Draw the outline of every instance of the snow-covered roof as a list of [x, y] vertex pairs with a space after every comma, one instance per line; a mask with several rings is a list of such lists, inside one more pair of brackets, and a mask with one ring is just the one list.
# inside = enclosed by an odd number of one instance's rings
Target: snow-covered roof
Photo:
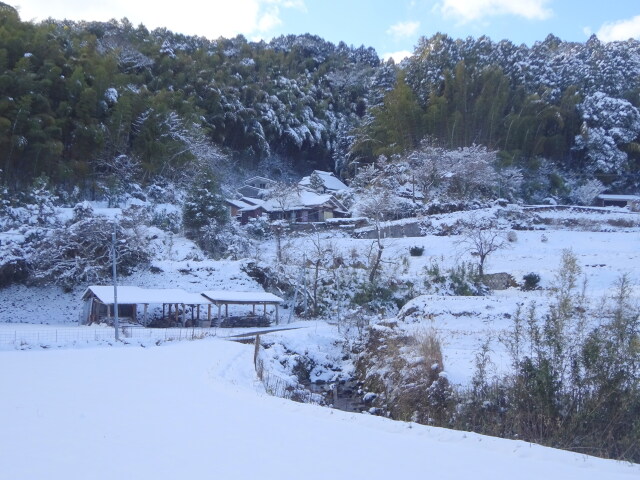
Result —
[[[343, 190], [348, 188], [346, 184], [345, 184], [335, 176], [332, 172], [328, 172], [324, 171], [314, 170], [313, 173], [317, 174], [320, 178], [326, 190], [331, 191], [338, 191]], [[307, 176], [302, 178], [299, 183], [300, 186], [310, 186], [311, 183], [310, 176]]]
[[256, 303], [281, 303], [285, 300], [275, 295], [267, 292], [242, 292], [218, 290], [212, 290], [201, 293], [212, 302], [225, 303], [243, 303], [247, 304]]
[[[191, 293], [181, 289], [151, 289], [134, 286], [117, 286], [118, 304], [186, 304], [190, 305], [201, 304], [209, 304], [209, 301], [199, 293]], [[114, 303], [114, 291], [113, 286], [94, 286], [87, 287], [82, 297], [85, 298], [92, 292], [102, 303], [109, 305]]]
[[240, 209], [242, 209], [251, 206], [250, 204], [245, 202], [241, 200], [233, 199], [225, 199], [226, 202]]
[[262, 205], [264, 202], [264, 200], [250, 197], [243, 196], [241, 200], [249, 206], [253, 206]]
[[326, 204], [330, 204], [332, 208], [343, 211], [346, 210], [331, 194], [321, 194], [305, 189], [299, 189], [296, 191], [292, 191], [291, 195], [285, 201], [273, 198], [263, 201], [261, 205], [264, 210], [268, 212], [285, 211], [301, 210], [319, 207]]
[[245, 185], [253, 186], [254, 183], [262, 183], [270, 185], [274, 185], [277, 182], [269, 178], [261, 176], [255, 176], [250, 178], [245, 181]]
[[617, 201], [640, 201], [640, 196], [636, 195], [628, 195], [608, 194], [601, 194], [596, 197], [602, 200]]

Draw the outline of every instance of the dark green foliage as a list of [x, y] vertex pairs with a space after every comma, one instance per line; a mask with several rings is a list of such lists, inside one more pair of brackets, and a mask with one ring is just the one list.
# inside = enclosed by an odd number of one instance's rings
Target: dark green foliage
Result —
[[449, 280], [449, 287], [451, 290], [453, 295], [464, 296], [476, 296], [485, 294], [487, 290], [481, 283], [482, 276], [476, 266], [470, 263], [463, 262], [449, 270], [448, 274]]
[[[577, 288], [576, 279], [580, 272], [572, 263], [576, 258], [565, 253], [562, 269], [568, 274], [559, 273], [554, 288], [554, 300], [548, 312], [540, 315], [534, 305], [526, 312], [518, 311], [514, 317], [512, 330], [504, 340], [512, 358], [513, 372], [492, 382], [479, 370], [473, 392], [462, 392], [457, 420], [464, 429], [473, 424], [479, 432], [523, 439], [591, 454], [638, 462], [640, 458], [640, 422], [638, 418], [640, 398], [640, 310], [631, 303], [631, 286], [626, 275], [617, 282], [615, 295], [601, 311], [598, 326], [588, 331], [584, 318], [585, 298]], [[500, 403], [500, 410], [480, 408], [481, 404], [490, 405]]]
[[[369, 330], [365, 353], [359, 356], [357, 367], [366, 389], [379, 395], [377, 400], [391, 418], [416, 421], [422, 423], [529, 441], [589, 454], [635, 462], [640, 461], [640, 312], [633, 300], [632, 289], [628, 276], [621, 277], [615, 286], [615, 294], [593, 312], [596, 327], [589, 327], [586, 316], [587, 300], [579, 285], [581, 272], [574, 254], [565, 250], [560, 268], [552, 286], [550, 308], [541, 313], [534, 303], [527, 309], [518, 308], [513, 317], [511, 330], [501, 339], [511, 358], [511, 370], [494, 378], [490, 354], [491, 338], [486, 338], [476, 356], [476, 370], [469, 388], [453, 388], [439, 372], [442, 364], [431, 355], [410, 350], [412, 339], [394, 323], [383, 323]], [[406, 365], [407, 352], [411, 358], [427, 358], [438, 367], [432, 372], [425, 372], [420, 364]], [[429, 269], [431, 277], [446, 281], [436, 264]]]
[[93, 22], [47, 21], [37, 24], [22, 22], [14, 8], [0, 8], [0, 167], [6, 172], [4, 182], [14, 193], [42, 174], [68, 191], [77, 184], [85, 197], [98, 195], [96, 185], [114, 177], [108, 162], [123, 155], [139, 163], [133, 179], [141, 185], [159, 176], [172, 176], [202, 156], [200, 139], [228, 150], [243, 167], [254, 167], [262, 160], [281, 157], [303, 172], [314, 169], [356, 171], [352, 162], [363, 163], [411, 151], [427, 138], [434, 146], [452, 148], [479, 145], [504, 153], [505, 165], [526, 168], [529, 177], [548, 177], [551, 173], [540, 168], [539, 158], [549, 158], [557, 169], [583, 173], [585, 165], [607, 185], [633, 185], [640, 155], [639, 141], [631, 133], [611, 144], [617, 155], [616, 169], [610, 167], [601, 142], [595, 136], [602, 122], [605, 133], [615, 136], [618, 125], [601, 115], [600, 122], [582, 130], [585, 104], [601, 105], [593, 100], [597, 91], [609, 97], [602, 105], [615, 105], [619, 99], [631, 114], [638, 105], [640, 49], [638, 41], [601, 43], [595, 38], [584, 44], [567, 43], [551, 36], [529, 48], [486, 38], [455, 40], [442, 34], [420, 39], [413, 55], [401, 69], [390, 62], [382, 65], [374, 49], [334, 45], [312, 35], [284, 36], [266, 42], [249, 42], [243, 37], [211, 41], [158, 29], [151, 32], [127, 21]]
[[422, 256], [422, 255], [424, 252], [424, 247], [418, 246], [412, 246], [414, 247], [410, 247], [409, 252], [411, 256]]
[[537, 274], [532, 272], [523, 276], [523, 280], [524, 282], [522, 288], [524, 290], [534, 290], [539, 287], [538, 286], [540, 281], [540, 276]]
[[132, 179], [141, 184], [158, 175], [164, 176], [202, 156], [201, 149], [194, 148], [194, 135], [187, 134], [195, 128], [205, 133], [202, 140], [230, 148], [246, 167], [275, 154], [326, 170], [332, 161], [333, 145], [366, 112], [368, 89], [365, 81], [380, 64], [373, 49], [337, 46], [310, 35], [281, 37], [268, 44], [249, 42], [243, 37], [210, 41], [200, 37], [187, 37], [162, 29], [150, 32], [143, 26], [135, 27], [126, 20], [103, 23], [48, 20], [39, 24], [21, 22], [14, 8], [0, 9], [0, 166], [6, 174], [5, 182], [15, 191], [43, 173], [66, 189], [75, 184], [93, 195], [95, 177], [99, 181], [113, 174], [110, 161], [123, 155], [139, 162], [140, 167]]
[[224, 198], [221, 193], [217, 179], [211, 174], [207, 174], [197, 181], [188, 193], [183, 206], [183, 225], [188, 238], [196, 239], [200, 238], [204, 228], [210, 225], [224, 226], [229, 220], [229, 211], [224, 202]]
[[480, 296], [486, 294], [488, 290], [482, 283], [482, 278], [477, 267], [474, 264], [463, 262], [443, 272], [438, 263], [432, 263], [429, 267], [425, 268], [425, 284], [426, 288], [433, 287], [447, 294], [459, 296]]

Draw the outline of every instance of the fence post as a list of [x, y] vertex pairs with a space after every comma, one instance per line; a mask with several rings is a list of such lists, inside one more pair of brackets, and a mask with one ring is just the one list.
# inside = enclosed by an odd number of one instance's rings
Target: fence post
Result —
[[254, 347], [254, 369], [257, 365], [257, 360], [259, 352], [260, 346], [260, 335], [258, 334], [256, 334], [255, 342]]

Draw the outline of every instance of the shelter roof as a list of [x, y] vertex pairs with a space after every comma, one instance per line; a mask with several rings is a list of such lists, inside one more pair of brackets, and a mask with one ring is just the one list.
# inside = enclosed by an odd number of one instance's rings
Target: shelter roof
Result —
[[[143, 288], [136, 286], [123, 286], [117, 286], [118, 300], [118, 304], [186, 304], [190, 305], [203, 304], [208, 304], [211, 302], [198, 293], [193, 293], [180, 289], [153, 289]], [[108, 305], [114, 303], [114, 291], [113, 286], [94, 286], [87, 287], [82, 298], [87, 298], [91, 293], [97, 297], [101, 302]]]
[[260, 292], [256, 291], [252, 292], [242, 292], [218, 290], [204, 291], [202, 295], [215, 303], [228, 303], [257, 304], [267, 303], [272, 304], [278, 304], [283, 302], [283, 299], [273, 294], [266, 292]]
[[596, 197], [603, 200], [616, 201], [636, 201], [640, 200], [640, 196], [636, 195], [632, 195], [610, 194], [601, 194]]

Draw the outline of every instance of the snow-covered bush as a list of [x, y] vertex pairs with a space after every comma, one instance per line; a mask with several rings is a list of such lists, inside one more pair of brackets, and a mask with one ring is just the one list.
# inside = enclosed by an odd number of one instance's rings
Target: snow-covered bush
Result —
[[540, 281], [540, 276], [536, 273], [531, 272], [523, 276], [523, 284], [522, 289], [527, 291], [529, 290], [533, 290], [537, 289]]
[[34, 182], [28, 194], [28, 202], [25, 207], [31, 212], [31, 222], [41, 226], [54, 225], [57, 220], [55, 213], [55, 202], [58, 198], [52, 192], [49, 187], [49, 181], [47, 177], [41, 176], [34, 180]]
[[473, 264], [464, 262], [453, 266], [444, 270], [436, 261], [424, 269], [424, 284], [425, 288], [443, 295], [466, 296], [478, 296], [485, 295], [488, 290], [483, 284], [477, 266]]
[[264, 240], [270, 238], [271, 232], [270, 226], [268, 221], [266, 217], [262, 216], [256, 218], [250, 218], [248, 222], [244, 227], [246, 231], [250, 237], [259, 240]]
[[28, 277], [28, 268], [27, 261], [28, 253], [22, 245], [14, 242], [4, 242], [0, 244], [0, 288], [13, 284], [24, 282]]
[[395, 419], [430, 424], [446, 425], [453, 412], [455, 401], [454, 393], [444, 373], [443, 357], [440, 342], [434, 332], [427, 331], [414, 335], [407, 334], [394, 322], [377, 323], [369, 328], [364, 350], [359, 357], [356, 367], [358, 375], [365, 391], [375, 393], [376, 397], [372, 401], [377, 413], [390, 416]]
[[592, 205], [598, 195], [602, 193], [605, 189], [604, 185], [598, 179], [592, 179], [581, 185], [576, 187], [571, 191], [570, 196], [571, 200], [580, 205]]
[[204, 251], [216, 258], [228, 257], [235, 260], [246, 257], [250, 251], [251, 243], [242, 228], [235, 222], [231, 222], [220, 224], [215, 220], [211, 220], [207, 225], [201, 227], [197, 242]]
[[76, 204], [73, 208], [73, 213], [72, 220], [74, 223], [90, 218], [94, 216], [94, 209], [90, 202], [84, 201], [86, 202], [81, 202]]
[[[88, 216], [61, 227], [53, 229], [43, 238], [37, 242], [34, 255], [30, 259], [30, 280], [35, 283], [50, 283], [70, 288], [76, 285], [96, 283], [107, 280], [111, 274], [111, 261], [112, 233], [114, 229], [114, 221], [102, 216]], [[131, 226], [126, 227], [126, 223], [116, 226], [116, 245], [118, 274], [127, 276], [136, 268], [147, 263], [149, 259], [147, 239]]]

